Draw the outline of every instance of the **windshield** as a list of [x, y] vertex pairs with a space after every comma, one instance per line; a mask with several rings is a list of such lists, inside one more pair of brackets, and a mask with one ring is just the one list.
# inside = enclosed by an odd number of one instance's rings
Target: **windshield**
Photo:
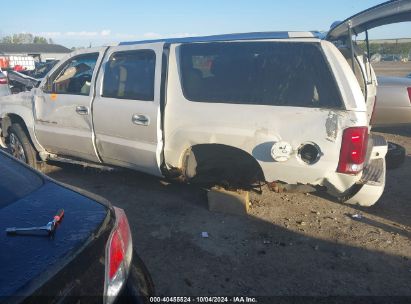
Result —
[[1, 208], [22, 198], [39, 188], [43, 185], [43, 179], [38, 175], [15, 160], [7, 156], [2, 152], [0, 150], [0, 208]]

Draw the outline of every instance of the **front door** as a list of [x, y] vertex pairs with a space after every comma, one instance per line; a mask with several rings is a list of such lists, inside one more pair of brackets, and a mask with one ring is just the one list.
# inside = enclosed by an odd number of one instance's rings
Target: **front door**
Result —
[[139, 44], [133, 45], [124, 45], [110, 48], [105, 57], [102, 67], [104, 73], [100, 73], [97, 82], [97, 91], [93, 106], [93, 114], [96, 146], [100, 157], [104, 163], [132, 168], [155, 175], [160, 176], [161, 153], [163, 146], [160, 122], [160, 96], [161, 68], [163, 43], [153, 43], [146, 45]]
[[44, 84], [35, 90], [35, 121], [36, 135], [39, 141], [48, 152], [62, 156], [66, 156], [84, 159], [94, 161], [99, 161], [94, 147], [92, 126], [91, 105], [94, 93], [94, 84], [99, 64], [101, 62], [105, 48], [99, 48], [71, 55], [71, 57], [55, 68], [50, 77], [44, 80]]

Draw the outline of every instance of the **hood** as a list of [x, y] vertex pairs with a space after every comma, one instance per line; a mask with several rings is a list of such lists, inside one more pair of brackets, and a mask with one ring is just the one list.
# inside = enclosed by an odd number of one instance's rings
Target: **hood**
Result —
[[353, 34], [359, 34], [365, 31], [376, 27], [394, 23], [411, 21], [411, 0], [392, 0], [394, 1], [389, 1], [370, 8], [348, 18], [341, 22], [334, 22], [326, 38], [328, 40], [336, 40], [348, 35], [348, 27], [350, 23]]
[[[0, 255], [0, 297], [15, 295], [27, 295], [38, 289], [44, 282], [45, 278], [48, 279], [63, 267], [84, 248], [88, 241], [92, 239], [101, 227], [109, 212], [107, 207], [87, 197], [63, 187], [49, 180], [44, 180], [42, 185], [23, 197], [10, 196], [6, 204], [0, 205], [0, 242], [1, 246]], [[47, 236], [20, 235], [12, 236], [6, 234], [5, 229], [9, 227], [22, 227], [41, 226], [48, 223], [59, 209], [64, 209], [65, 213], [62, 222], [57, 228], [53, 237]]]

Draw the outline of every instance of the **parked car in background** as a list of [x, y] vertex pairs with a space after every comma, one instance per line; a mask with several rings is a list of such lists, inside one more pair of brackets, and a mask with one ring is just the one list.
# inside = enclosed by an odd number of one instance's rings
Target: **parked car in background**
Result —
[[0, 68], [0, 96], [10, 95], [11, 93], [9, 86], [8, 78], [7, 77]]
[[15, 94], [26, 91], [30, 91], [32, 88], [37, 87], [41, 80], [36, 79], [19, 72], [15, 71], [8, 71], [8, 77], [10, 89], [13, 94]]
[[24, 71], [22, 73], [27, 75], [38, 80], [42, 80], [46, 75], [58, 62], [58, 60], [51, 60], [53, 61], [43, 62], [36, 62], [35, 64], [35, 68], [34, 70], [30, 70]]
[[[153, 293], [153, 285], [149, 274], [141, 260], [133, 250], [132, 236], [126, 215], [122, 209], [113, 206], [107, 201], [92, 195], [75, 191], [64, 186], [39, 173], [5, 153], [0, 151], [0, 275], [0, 302], [7, 301], [31, 303], [54, 302], [62, 303], [93, 302], [110, 304], [115, 302], [120, 296], [126, 296], [134, 303], [140, 303]], [[28, 226], [44, 226], [42, 230]], [[24, 231], [20, 228], [30, 228]]]
[[378, 76], [377, 100], [372, 125], [375, 126], [394, 126], [398, 125], [411, 124], [411, 79], [404, 77], [396, 77]]
[[14, 71], [10, 70], [8, 73], [9, 84], [11, 92], [15, 94], [26, 91], [30, 91], [32, 88], [37, 87], [42, 80], [46, 75], [54, 66], [57, 62], [59, 61], [55, 60], [50, 62], [44, 63], [35, 63], [35, 70], [28, 70], [17, 72], [19, 71]]

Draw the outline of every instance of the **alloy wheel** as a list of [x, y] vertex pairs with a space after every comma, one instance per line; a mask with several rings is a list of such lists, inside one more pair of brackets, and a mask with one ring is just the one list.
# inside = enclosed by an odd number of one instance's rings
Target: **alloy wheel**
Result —
[[17, 159], [21, 161], [26, 163], [27, 161], [24, 149], [22, 144], [18, 138], [14, 133], [11, 133], [10, 136], [9, 141], [10, 141], [9, 145], [10, 145], [11, 154]]

